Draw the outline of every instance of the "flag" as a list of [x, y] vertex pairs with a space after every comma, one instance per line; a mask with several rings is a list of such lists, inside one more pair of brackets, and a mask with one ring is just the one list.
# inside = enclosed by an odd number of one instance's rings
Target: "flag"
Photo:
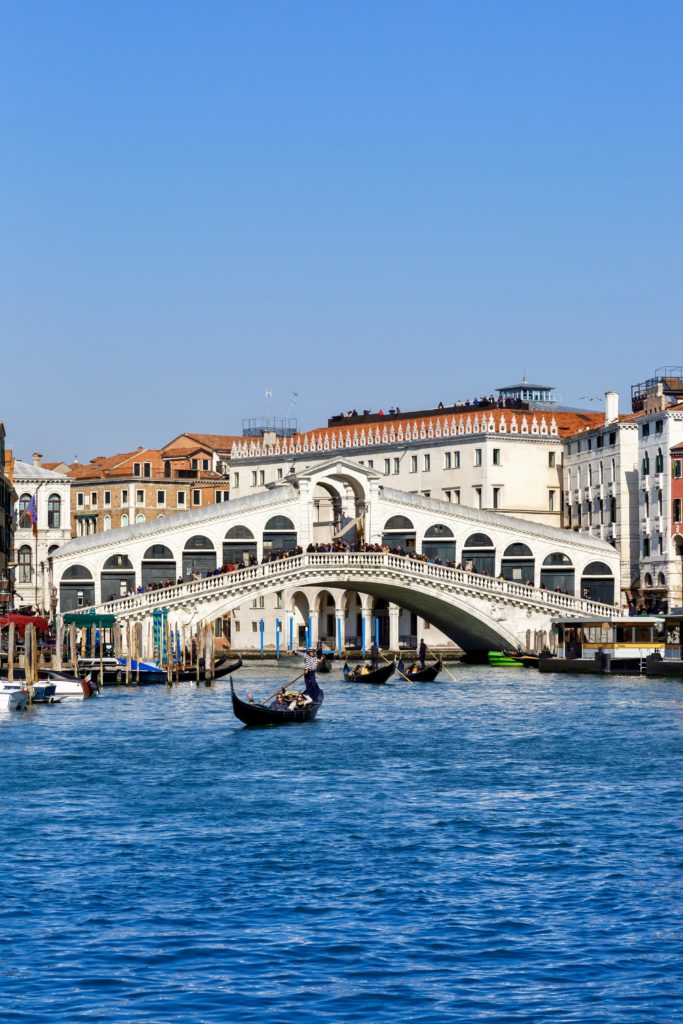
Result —
[[37, 535], [37, 505], [35, 493], [31, 498], [25, 510], [26, 515], [29, 517], [33, 528], [33, 534]]

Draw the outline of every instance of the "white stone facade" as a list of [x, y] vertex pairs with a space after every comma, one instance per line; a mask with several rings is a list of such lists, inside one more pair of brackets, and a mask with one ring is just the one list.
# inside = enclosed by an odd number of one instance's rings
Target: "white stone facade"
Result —
[[[31, 463], [14, 460], [15, 509], [14, 562], [14, 608], [30, 606], [43, 613], [50, 613], [53, 605], [52, 558], [57, 549], [71, 539], [70, 516], [70, 479], [63, 474], [46, 469], [37, 462]], [[27, 504], [35, 495], [37, 514], [36, 534], [25, 511]]]

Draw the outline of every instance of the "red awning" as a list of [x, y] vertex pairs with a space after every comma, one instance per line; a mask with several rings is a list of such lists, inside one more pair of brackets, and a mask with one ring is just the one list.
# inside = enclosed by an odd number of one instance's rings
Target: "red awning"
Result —
[[0, 627], [6, 627], [13, 622], [20, 636], [24, 636], [26, 626], [32, 623], [38, 632], [46, 632], [49, 628], [49, 624], [48, 620], [42, 617], [25, 615], [15, 613], [11, 613], [5, 617], [0, 617]]

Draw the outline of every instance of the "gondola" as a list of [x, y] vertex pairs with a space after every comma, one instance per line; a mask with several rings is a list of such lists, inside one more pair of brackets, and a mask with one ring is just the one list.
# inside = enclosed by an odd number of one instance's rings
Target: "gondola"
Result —
[[236, 717], [247, 726], [258, 726], [277, 725], [308, 722], [314, 720], [322, 703], [324, 695], [320, 689], [320, 700], [291, 711], [287, 710], [281, 711], [266, 705], [244, 701], [236, 696], [232, 679], [230, 680], [233, 710]]
[[[226, 665], [227, 655], [216, 660], [212, 680], [213, 681], [223, 678], [238, 670], [243, 664], [242, 657], [238, 656], [237, 660]], [[196, 666], [184, 669], [179, 669], [173, 672], [173, 681], [187, 681], [191, 682], [197, 680], [197, 673]], [[205, 680], [208, 669], [200, 670], [199, 676], [200, 682]]]
[[395, 670], [395, 660], [373, 671], [360, 675], [354, 675], [354, 670], [350, 670], [348, 674], [345, 673], [345, 679], [350, 682], [354, 682], [366, 684], [372, 684], [376, 685], [386, 683], [388, 679], [392, 676]]
[[320, 660], [317, 667], [316, 672], [319, 674], [329, 674], [331, 670], [330, 662], [326, 656], [323, 656]]
[[407, 670], [402, 674], [411, 682], [430, 682], [435, 681], [442, 669], [442, 663], [441, 659], [437, 659], [433, 664], [427, 666], [423, 669], [414, 672]]

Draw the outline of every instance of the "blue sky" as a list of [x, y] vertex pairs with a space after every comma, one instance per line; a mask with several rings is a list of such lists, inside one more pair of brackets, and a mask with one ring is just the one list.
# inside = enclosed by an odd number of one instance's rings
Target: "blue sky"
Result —
[[303, 430], [344, 409], [398, 405], [404, 410], [471, 397], [526, 376], [555, 385], [567, 405], [616, 387], [626, 409], [630, 385], [666, 363], [683, 362], [680, 352], [683, 135], [681, 121], [683, 8], [676, 3], [590, 2], [266, 2], [119, 0], [115, 3], [6, 1], [0, 5], [0, 212], [1, 417], [17, 455], [72, 459], [163, 443], [184, 430], [237, 434], [243, 417], [293, 412]]

